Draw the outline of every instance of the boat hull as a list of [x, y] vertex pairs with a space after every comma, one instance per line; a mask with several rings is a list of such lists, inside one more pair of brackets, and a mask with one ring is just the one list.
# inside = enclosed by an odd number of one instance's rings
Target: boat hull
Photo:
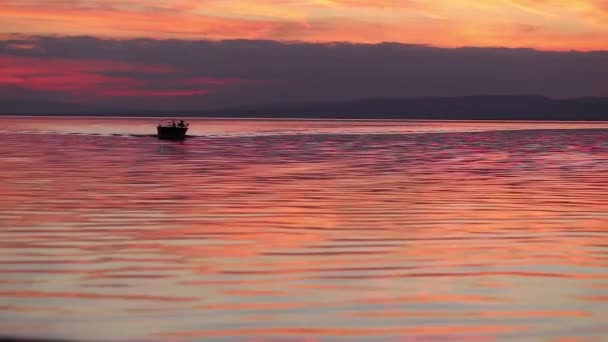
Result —
[[172, 141], [184, 140], [186, 137], [186, 133], [189, 127], [173, 127], [157, 126], [157, 133], [158, 139], [165, 140], [174, 140]]

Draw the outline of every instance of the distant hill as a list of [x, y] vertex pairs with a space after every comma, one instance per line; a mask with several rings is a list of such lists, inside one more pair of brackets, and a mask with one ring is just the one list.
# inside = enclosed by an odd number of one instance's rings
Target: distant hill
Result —
[[372, 99], [349, 101], [300, 104], [290, 104], [261, 107], [238, 108], [190, 113], [197, 116], [240, 117], [301, 118], [332, 118], [373, 119], [437, 119], [446, 120], [450, 119], [467, 120], [587, 120], [591, 121], [608, 120], [608, 97], [594, 98], [582, 98], [557, 100], [539, 96], [469, 96], [465, 97], [437, 97], [390, 99]]
[[552, 99], [540, 96], [481, 96], [368, 99], [362, 100], [273, 105], [230, 108], [212, 110], [157, 112], [100, 108], [89, 106], [62, 105], [58, 106], [50, 105], [46, 108], [61, 108], [61, 110], [40, 110], [40, 106], [35, 106], [36, 110], [28, 110], [32, 107], [15, 104], [0, 107], [0, 114], [31, 115], [92, 115], [115, 116], [188, 116], [211, 117], [270, 118], [330, 118], [353, 119], [426, 119], [449, 120], [536, 120], [593, 121], [608, 120], [608, 97], [591, 97], [567, 99]]

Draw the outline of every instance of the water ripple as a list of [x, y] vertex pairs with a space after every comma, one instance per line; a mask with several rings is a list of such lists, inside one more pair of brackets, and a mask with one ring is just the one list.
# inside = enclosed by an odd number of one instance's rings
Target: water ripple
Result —
[[569, 338], [600, 340], [606, 333], [604, 317], [608, 317], [608, 202], [608, 123], [490, 123], [194, 120], [192, 138], [180, 143], [159, 142], [150, 133], [149, 119], [4, 118], [0, 138], [0, 331], [3, 335], [110, 340], [139, 338], [236, 340], [285, 338], [331, 340], [425, 339], [452, 340], [522, 339], [527, 340]]

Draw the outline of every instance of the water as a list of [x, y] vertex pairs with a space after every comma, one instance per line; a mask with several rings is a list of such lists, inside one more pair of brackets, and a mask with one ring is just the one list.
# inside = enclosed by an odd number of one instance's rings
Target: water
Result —
[[122, 340], [310, 340], [328, 341], [507, 340], [528, 341], [601, 340], [608, 335], [608, 123], [522, 123], [351, 121], [192, 120], [192, 138], [182, 143], [161, 142], [153, 138], [155, 119], [0, 118], [0, 335], [105, 341]]

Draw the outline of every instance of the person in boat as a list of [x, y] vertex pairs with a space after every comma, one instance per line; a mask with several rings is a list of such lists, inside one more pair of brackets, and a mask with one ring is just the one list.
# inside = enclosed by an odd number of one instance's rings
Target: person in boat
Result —
[[185, 124], [183, 120], [180, 120], [179, 124], [177, 125], [180, 127], [185, 127]]
[[175, 129], [176, 125], [175, 121], [172, 121], [172, 127], [174, 127]]

